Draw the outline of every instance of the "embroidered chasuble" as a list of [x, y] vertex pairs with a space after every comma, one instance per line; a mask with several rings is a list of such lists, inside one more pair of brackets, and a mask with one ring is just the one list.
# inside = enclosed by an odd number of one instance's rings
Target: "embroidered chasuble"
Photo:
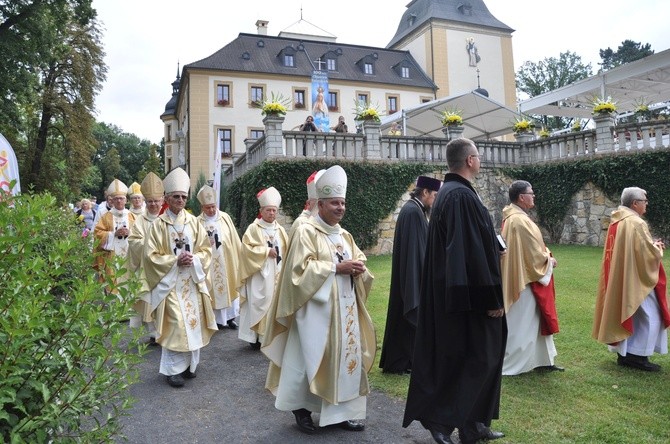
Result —
[[[124, 237], [119, 238], [114, 235], [115, 231], [123, 227], [127, 227], [131, 232], [135, 221], [135, 216], [126, 209], [120, 211], [113, 209], [104, 214], [95, 226], [94, 233], [96, 244], [94, 248], [95, 257], [95, 269], [99, 272], [99, 282], [104, 282], [104, 274], [112, 275], [116, 275], [116, 270], [111, 269], [105, 265], [106, 261], [116, 256], [127, 258], [129, 249], [128, 238]], [[127, 275], [115, 277], [117, 283], [127, 280]]]
[[[143, 271], [146, 282], [151, 291], [150, 302], [157, 333], [156, 341], [166, 349], [179, 352], [194, 351], [208, 344], [213, 333], [218, 330], [212, 308], [212, 302], [206, 284], [206, 276], [211, 260], [211, 250], [208, 237], [203, 226], [189, 213], [182, 211], [176, 216], [168, 210], [154, 221], [146, 239]], [[193, 255], [193, 264], [189, 267], [177, 265], [177, 258], [184, 251], [190, 251]]]
[[241, 242], [230, 216], [223, 212], [219, 211], [213, 218], [207, 217], [204, 213], [198, 216], [198, 220], [204, 227], [208, 237], [212, 252], [212, 261], [207, 280], [209, 290], [213, 300], [213, 309], [224, 309], [232, 306], [234, 300], [238, 298], [237, 271], [239, 267], [239, 259], [241, 252]]
[[128, 265], [129, 272], [134, 273], [140, 278], [141, 287], [138, 296], [138, 300], [133, 307], [137, 313], [141, 315], [144, 322], [151, 322], [150, 297], [150, 290], [145, 282], [141, 280], [142, 259], [144, 252], [144, 242], [152, 223], [158, 217], [150, 214], [146, 213], [136, 218], [135, 222], [128, 238], [129, 249], [128, 252]]
[[357, 247], [351, 235], [338, 225], [331, 227], [322, 222], [318, 216], [297, 227], [279, 281], [277, 295], [268, 313], [268, 326], [262, 351], [272, 360], [265, 385], [277, 398], [275, 406], [281, 410], [291, 410], [294, 404], [292, 400], [302, 394], [301, 404], [321, 412], [320, 425], [326, 425], [349, 419], [361, 419], [365, 417], [365, 397], [369, 392], [367, 374], [372, 366], [376, 349], [376, 339], [372, 322], [365, 305], [374, 278], [368, 271], [357, 277], [335, 274], [335, 263], [350, 259], [365, 261], [366, 257]]
[[[266, 314], [271, 304], [279, 274], [284, 264], [284, 259], [287, 243], [287, 236], [285, 230], [277, 222], [269, 223], [257, 218], [247, 229], [242, 239], [239, 272], [240, 315], [240, 326], [238, 332], [239, 338], [251, 343], [255, 343], [259, 336], [263, 336], [266, 326]], [[268, 254], [269, 248], [273, 248], [278, 254], [278, 258], [270, 258]]]

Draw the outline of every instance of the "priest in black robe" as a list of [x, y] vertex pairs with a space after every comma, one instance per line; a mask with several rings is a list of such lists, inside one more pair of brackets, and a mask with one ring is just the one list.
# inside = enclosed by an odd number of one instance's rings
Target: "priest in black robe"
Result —
[[381, 351], [380, 368], [386, 373], [410, 373], [412, 366], [412, 357], [414, 345], [421, 274], [424, 259], [428, 229], [428, 220], [427, 215], [435, 199], [437, 192], [442, 184], [440, 180], [425, 176], [419, 176], [414, 189], [410, 194], [410, 198], [403, 206], [398, 216], [395, 229], [392, 260], [392, 270], [389, 299], [384, 339]]
[[476, 146], [469, 139], [454, 139], [447, 145], [447, 162], [450, 171], [437, 195], [431, 214], [420, 296], [414, 356], [403, 427], [407, 427], [414, 420], [420, 421], [438, 443], [451, 443], [453, 428], [458, 428], [461, 444], [474, 443], [479, 440], [501, 438], [504, 434], [490, 430], [491, 419], [498, 419], [503, 362], [507, 332], [502, 293], [500, 266], [500, 248], [489, 213], [471, 184], [480, 169], [480, 158]]

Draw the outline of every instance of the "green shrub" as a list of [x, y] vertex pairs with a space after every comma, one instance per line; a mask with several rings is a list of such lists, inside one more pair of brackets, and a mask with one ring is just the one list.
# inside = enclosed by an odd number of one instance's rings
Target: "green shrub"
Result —
[[313, 171], [339, 164], [345, 169], [348, 179], [346, 204], [347, 210], [341, 225], [353, 235], [359, 247], [363, 249], [376, 245], [378, 237], [377, 224], [394, 210], [397, 202], [406, 190], [420, 174], [433, 170], [434, 166], [415, 163], [380, 163], [313, 160], [299, 161], [266, 161], [237, 179], [227, 187], [223, 206], [235, 221], [239, 229], [243, 232], [256, 216], [259, 208], [256, 193], [262, 189], [272, 186], [278, 189], [282, 196], [282, 211], [294, 219], [303, 211], [307, 195], [305, 182]]
[[558, 242], [562, 232], [564, 219], [570, 206], [571, 199], [587, 182], [591, 182], [601, 189], [613, 202], [619, 202], [621, 193], [624, 188], [634, 186], [641, 187], [647, 191], [650, 204], [645, 216], [655, 234], [662, 237], [670, 237], [670, 183], [665, 178], [670, 168], [670, 152], [664, 151], [629, 152], [578, 160], [570, 160], [559, 162], [502, 169], [505, 174], [514, 179], [528, 180], [536, 191], [536, 203], [538, 218], [541, 225], [548, 229], [552, 242]]
[[[139, 378], [136, 367], [140, 359], [139, 353], [128, 351], [137, 346], [137, 336], [129, 337], [127, 325], [118, 321], [128, 318], [137, 284], [129, 283], [116, 287], [110, 280], [104, 284], [97, 282], [93, 273], [89, 239], [84, 239], [71, 211], [57, 207], [54, 197], [47, 195], [23, 195], [15, 200], [14, 209], [0, 201], [0, 350], [0, 440], [4, 442], [103, 442], [119, 434], [118, 418], [132, 403], [127, 392], [128, 387]], [[123, 266], [118, 260], [114, 266]]]

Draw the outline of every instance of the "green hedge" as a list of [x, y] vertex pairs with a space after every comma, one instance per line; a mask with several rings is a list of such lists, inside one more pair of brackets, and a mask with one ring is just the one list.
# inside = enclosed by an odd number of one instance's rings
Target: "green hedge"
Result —
[[348, 175], [347, 210], [341, 225], [351, 232], [360, 248], [369, 248], [376, 244], [378, 236], [377, 224], [394, 210], [396, 203], [419, 174], [434, 170], [434, 166], [415, 163], [382, 163], [304, 160], [299, 161], [266, 161], [237, 179], [225, 189], [223, 206], [243, 232], [254, 219], [258, 211], [258, 202], [255, 195], [260, 189], [272, 186], [278, 189], [282, 196], [282, 208], [284, 213], [295, 219], [302, 212], [307, 196], [305, 181], [313, 171], [339, 164], [344, 168]]
[[536, 193], [536, 205], [539, 223], [549, 230], [553, 243], [560, 239], [564, 221], [573, 195], [587, 183], [591, 182], [601, 189], [609, 198], [618, 203], [622, 191], [625, 187], [636, 186], [646, 190], [650, 202], [645, 216], [655, 234], [664, 237], [670, 236], [670, 182], [667, 177], [670, 172], [670, 151], [647, 151], [616, 154], [575, 161], [564, 161], [557, 163], [503, 169], [504, 174], [514, 179], [528, 180], [532, 185]]

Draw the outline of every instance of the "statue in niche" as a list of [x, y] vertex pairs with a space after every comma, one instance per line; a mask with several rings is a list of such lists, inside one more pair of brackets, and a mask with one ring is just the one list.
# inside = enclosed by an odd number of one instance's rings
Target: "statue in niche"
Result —
[[471, 37], [466, 39], [466, 49], [468, 53], [469, 57], [469, 67], [477, 67], [477, 65], [481, 59], [478, 53], [478, 50], [474, 42], [474, 38]]

